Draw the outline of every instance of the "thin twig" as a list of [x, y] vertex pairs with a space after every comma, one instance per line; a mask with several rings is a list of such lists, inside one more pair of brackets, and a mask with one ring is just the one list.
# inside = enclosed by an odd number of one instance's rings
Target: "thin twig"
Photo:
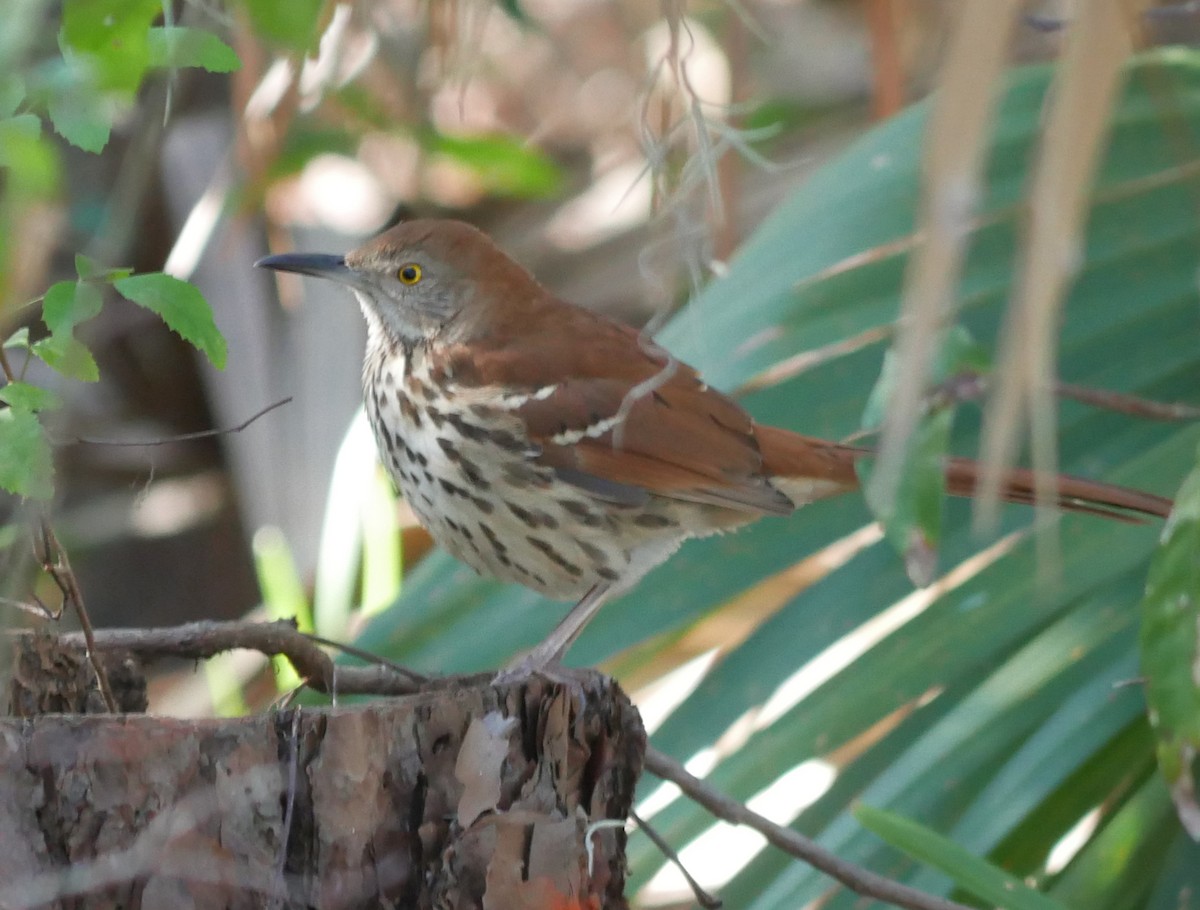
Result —
[[723, 906], [723, 901], [706, 891], [685, 867], [677, 853], [662, 837], [653, 827], [631, 810], [629, 816], [646, 835], [655, 846], [680, 872], [692, 890], [697, 902], [705, 910], [715, 910]]
[[645, 754], [645, 768], [663, 780], [675, 783], [689, 797], [719, 818], [733, 824], [744, 825], [761, 833], [775, 847], [805, 862], [838, 881], [857, 894], [889, 903], [907, 910], [973, 910], [965, 905], [920, 891], [874, 873], [856, 864], [844, 860], [794, 830], [775, 823], [758, 814], [689, 773], [681, 763], [649, 746]]
[[1061, 382], [1055, 387], [1059, 396], [1100, 408], [1117, 412], [1144, 419], [1164, 421], [1186, 421], [1200, 419], [1200, 407], [1183, 403], [1171, 402], [1160, 402], [1131, 395]]
[[[336, 665], [311, 636], [301, 633], [289, 619], [268, 623], [245, 621], [200, 621], [167, 628], [151, 629], [104, 629], [95, 632], [92, 646], [99, 651], [127, 652], [144, 660], [165, 657], [201, 660], [229, 650], [248, 649], [270, 656], [281, 655], [287, 657], [312, 689], [327, 694], [335, 689], [341, 694], [403, 695], [418, 692], [427, 681], [425, 677], [378, 657], [357, 653], [372, 660], [375, 666], [349, 667]], [[60, 642], [69, 647], [84, 644], [76, 632], [60, 636]]]
[[288, 396], [263, 408], [241, 423], [232, 427], [199, 431], [140, 441], [113, 440], [88, 437], [76, 437], [74, 442], [84, 444], [127, 447], [150, 447], [225, 435], [240, 432], [268, 413], [292, 401], [292, 396]]
[[97, 678], [97, 683], [107, 709], [111, 713], [117, 713], [117, 703], [110, 686], [106, 671], [97, 657], [94, 632], [77, 579], [70, 565], [66, 551], [59, 542], [47, 518], [43, 516], [40, 520], [41, 550], [37, 553], [43, 569], [55, 582], [63, 596], [64, 606], [72, 606], [79, 619], [87, 657]]

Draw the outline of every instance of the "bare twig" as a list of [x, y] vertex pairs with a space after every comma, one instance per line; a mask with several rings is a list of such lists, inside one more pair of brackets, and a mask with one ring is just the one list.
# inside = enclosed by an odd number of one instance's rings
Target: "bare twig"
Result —
[[268, 413], [292, 401], [292, 396], [288, 396], [263, 408], [241, 423], [233, 427], [205, 430], [140, 441], [113, 440], [88, 437], [76, 437], [74, 442], [84, 444], [129, 447], [142, 447], [159, 446], [173, 443], [213, 437], [240, 432]]
[[721, 819], [734, 824], [744, 825], [761, 833], [775, 847], [807, 863], [838, 881], [857, 894], [911, 910], [972, 910], [965, 905], [917, 890], [874, 873], [856, 864], [844, 860], [790, 828], [774, 823], [692, 775], [678, 761], [649, 746], [645, 754], [645, 768], [663, 780], [675, 783], [686, 795]]
[[[237, 649], [255, 650], [269, 656], [280, 655], [287, 657], [310, 687], [326, 694], [336, 689], [341, 694], [403, 695], [419, 691], [426, 678], [382, 658], [366, 655], [375, 665], [367, 667], [338, 667], [311, 637], [299, 631], [291, 621], [280, 620], [270, 623], [243, 621], [216, 622], [202, 621], [162, 629], [104, 629], [94, 633], [92, 646], [99, 651], [127, 652], [142, 659], [173, 657], [195, 660], [205, 659], [226, 651]], [[83, 643], [75, 632], [59, 637], [64, 646], [79, 646]]]
[[44, 570], [53, 580], [62, 594], [64, 605], [73, 607], [79, 619], [87, 657], [97, 678], [97, 683], [107, 709], [111, 713], [117, 713], [117, 703], [112, 691], [105, 669], [97, 658], [94, 633], [77, 579], [73, 572], [66, 552], [59, 542], [47, 518], [43, 516], [40, 521], [40, 550], [35, 543], [35, 552]]
[[678, 854], [662, 837], [653, 827], [631, 810], [629, 816], [646, 835], [655, 846], [680, 872], [692, 890], [698, 904], [705, 910], [716, 910], [724, 905], [722, 901], [704, 889], [700, 884], [690, 873], [679, 858]]
[[1055, 388], [1059, 396], [1100, 408], [1117, 412], [1144, 419], [1166, 421], [1184, 421], [1200, 419], [1200, 407], [1183, 403], [1171, 402], [1160, 402], [1131, 395], [1060, 382]]

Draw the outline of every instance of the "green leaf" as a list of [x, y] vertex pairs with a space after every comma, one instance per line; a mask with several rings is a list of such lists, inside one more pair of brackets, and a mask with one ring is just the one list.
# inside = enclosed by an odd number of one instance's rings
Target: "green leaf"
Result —
[[[314, 631], [312, 611], [290, 549], [282, 531], [276, 527], [266, 525], [255, 533], [252, 543], [257, 578], [267, 614], [273, 620], [293, 620], [301, 632], [310, 633]], [[286, 657], [279, 655], [271, 658], [279, 691], [288, 691], [301, 683], [298, 672]]]
[[[936, 350], [930, 378], [933, 391], [927, 403], [927, 413], [915, 428], [899, 472], [899, 482], [893, 496], [883, 496], [870, 481], [874, 472], [874, 461], [862, 460], [856, 466], [868, 505], [883, 524], [890, 542], [904, 558], [913, 583], [923, 587], [932, 581], [941, 537], [941, 518], [946, 489], [945, 467], [955, 408], [955, 383], [964, 378], [969, 380], [986, 370], [987, 355], [964, 327], [955, 326], [946, 332]], [[885, 355], [880, 377], [870, 395], [862, 421], [864, 430], [875, 430], [882, 425], [897, 378], [898, 360], [893, 347]]]
[[44, 295], [42, 312], [43, 320], [53, 335], [69, 333], [75, 326], [96, 316], [102, 308], [102, 296], [100, 290], [93, 284], [83, 281], [60, 281], [51, 286]]
[[52, 453], [42, 425], [35, 414], [28, 410], [10, 406], [0, 411], [0, 450], [5, 454], [0, 460], [0, 487], [14, 494], [39, 499], [49, 499], [53, 492], [52, 483], [53, 472]]
[[1006, 910], [1068, 910], [1062, 904], [1028, 887], [1021, 881], [960, 847], [956, 843], [913, 821], [883, 810], [860, 804], [852, 813], [864, 826], [900, 850], [945, 872], [961, 887], [989, 903]]
[[240, 61], [233, 49], [212, 32], [197, 28], [173, 26], [151, 28], [148, 33], [149, 59], [151, 66], [172, 68], [195, 67], [218, 73], [232, 72], [240, 67]]
[[62, 333], [42, 339], [31, 346], [32, 353], [58, 372], [72, 378], [93, 382], [99, 379], [98, 367], [88, 348], [80, 342], [70, 333]]
[[8, 169], [9, 188], [19, 193], [43, 198], [52, 195], [57, 189], [59, 177], [59, 164], [57, 152], [42, 134], [40, 121], [34, 114], [20, 114], [0, 121], [0, 168]]
[[328, 129], [314, 128], [300, 121], [289, 129], [279, 153], [271, 162], [268, 169], [269, 176], [274, 179], [297, 173], [311, 160], [318, 155], [329, 153], [352, 155], [358, 141], [352, 133], [344, 129]]
[[1142, 623], [1140, 641], [1146, 695], [1152, 727], [1156, 736], [1159, 765], [1169, 787], [1181, 821], [1194, 838], [1200, 838], [1200, 805], [1197, 801], [1195, 757], [1200, 753], [1200, 463], [1182, 483], [1160, 545], [1151, 562], [1144, 599], [1141, 604]]
[[319, 37], [317, 26], [323, 4], [321, 0], [242, 0], [253, 22], [256, 32], [293, 50], [307, 53], [315, 48]]
[[126, 267], [104, 268], [82, 253], [75, 253], [75, 268], [80, 279], [90, 279], [94, 281], [102, 281], [111, 282], [121, 278], [127, 277], [133, 273], [133, 269]]
[[68, 48], [89, 60], [95, 68], [95, 87], [102, 90], [112, 90], [131, 96], [138, 90], [150, 60], [148, 34], [149, 26], [162, 12], [162, 0], [66, 0], [63, 9], [61, 39], [65, 53]]
[[112, 121], [111, 104], [84, 79], [77, 79], [74, 85], [54, 91], [47, 102], [47, 110], [56, 131], [70, 143], [85, 151], [99, 153], [104, 149], [110, 136]]
[[25, 99], [25, 84], [20, 75], [14, 73], [0, 74], [0, 118], [11, 118]]
[[158, 314], [171, 329], [206, 355], [211, 363], [219, 369], [224, 369], [227, 355], [226, 342], [214, 323], [211, 309], [198, 289], [186, 282], [163, 273], [148, 273], [119, 279], [114, 282], [114, 287], [122, 296]]
[[561, 190], [564, 180], [561, 169], [545, 154], [509, 136], [501, 134], [472, 136], [456, 136], [432, 133], [422, 137], [422, 143], [429, 152], [449, 158], [474, 172], [491, 192], [517, 198], [541, 198], [553, 196]]
[[30, 345], [29, 340], [29, 331], [27, 326], [21, 326], [3, 341], [3, 348], [25, 349], [28, 350]]
[[61, 398], [53, 391], [20, 381], [13, 381], [0, 388], [0, 399], [8, 404], [13, 408], [36, 413], [40, 411], [58, 409], [62, 404]]

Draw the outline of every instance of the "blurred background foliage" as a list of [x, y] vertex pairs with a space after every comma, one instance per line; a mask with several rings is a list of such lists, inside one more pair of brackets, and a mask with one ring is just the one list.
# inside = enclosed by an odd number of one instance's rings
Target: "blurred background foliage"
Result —
[[[435, 551], [385, 484], [357, 408], [363, 329], [355, 305], [339, 291], [252, 271], [259, 255], [291, 249], [341, 251], [406, 213], [458, 216], [484, 227], [561, 296], [643, 325], [764, 421], [835, 439], [884, 426], [906, 375], [904, 328], [920, 320], [922, 257], [946, 243], [946, 292], [931, 295], [930, 371], [918, 388], [917, 443], [897, 456], [907, 478], [930, 470], [944, 451], [975, 455], [995, 390], [1047, 367], [1062, 383], [1110, 394], [1103, 407], [1029, 383], [1014, 450], [1052, 419], [1052, 453], [1062, 469], [1174, 496], [1196, 461], [1200, 328], [1196, 284], [1200, 202], [1200, 18], [1189, 4], [883, 0], [691, 2], [200, 0], [11, 0], [0, 36], [0, 314], [13, 372], [62, 406], [15, 397], [46, 424], [56, 470], [49, 506], [11, 500], [0, 596], [53, 598], [30, 562], [23, 521], [47, 508], [100, 625], [161, 625], [188, 619], [294, 615], [301, 624], [426, 671], [492, 668], [541, 638], [563, 608], [482, 579]], [[981, 906], [1200, 907], [1200, 850], [1186, 830], [1200, 711], [1194, 678], [1200, 485], [1191, 480], [1159, 554], [1160, 528], [1074, 516], [1035, 536], [1032, 510], [1009, 507], [986, 533], [973, 532], [969, 503], [941, 503], [935, 487], [871, 500], [886, 530], [859, 496], [822, 503], [739, 534], [693, 543], [600, 617], [569, 658], [614, 672], [642, 708], [655, 745], [761, 812], [884, 874]], [[851, 907], [861, 900], [647, 780], [640, 809], [701, 881], [738, 908]], [[162, 674], [151, 697], [156, 710], [185, 715], [261, 709], [295, 677], [237, 653], [197, 674], [191, 666]], [[229, 350], [207, 326], [129, 303], [128, 269], [193, 282], [206, 298]], [[639, 905], [688, 904], [690, 892], [643, 835], [632, 834], [629, 853]], [[1067, 290], [1038, 333], [1013, 320], [1040, 274]], [[1038, 225], [1041, 210], [1069, 214], [1072, 191], [1082, 198], [1087, 232]], [[95, 371], [28, 353], [79, 341]], [[180, 435], [233, 426], [288, 396], [292, 400], [236, 432], [190, 439]], [[1039, 182], [1056, 150], [1074, 176]], [[1114, 86], [1110, 101], [1070, 87], [1070, 81]], [[1004, 24], [971, 32], [972, 15]]]

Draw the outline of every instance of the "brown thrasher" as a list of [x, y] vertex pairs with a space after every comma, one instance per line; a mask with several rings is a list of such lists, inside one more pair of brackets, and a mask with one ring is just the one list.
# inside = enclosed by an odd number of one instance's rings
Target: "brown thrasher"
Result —
[[[398, 225], [346, 255], [288, 254], [265, 257], [257, 266], [331, 279], [351, 288], [369, 325], [363, 380], [366, 407], [383, 463], [413, 510], [439, 544], [481, 573], [522, 584], [554, 599], [576, 599], [578, 604], [521, 666], [536, 669], [558, 660], [607, 598], [627, 590], [689, 538], [721, 532], [858, 487], [854, 463], [872, 452], [757, 424], [734, 400], [702, 383], [696, 371], [624, 325], [556, 298], [479, 230], [456, 221], [416, 220]], [[1062, 475], [1056, 479], [1059, 503], [1065, 509], [1102, 512], [1106, 506], [1165, 517], [1172, 503], [1163, 497]], [[969, 496], [976, 486], [977, 463], [951, 457], [945, 467], [948, 492]], [[1011, 501], [1032, 502], [1034, 475], [1017, 468], [1006, 475], [1002, 496]]]

